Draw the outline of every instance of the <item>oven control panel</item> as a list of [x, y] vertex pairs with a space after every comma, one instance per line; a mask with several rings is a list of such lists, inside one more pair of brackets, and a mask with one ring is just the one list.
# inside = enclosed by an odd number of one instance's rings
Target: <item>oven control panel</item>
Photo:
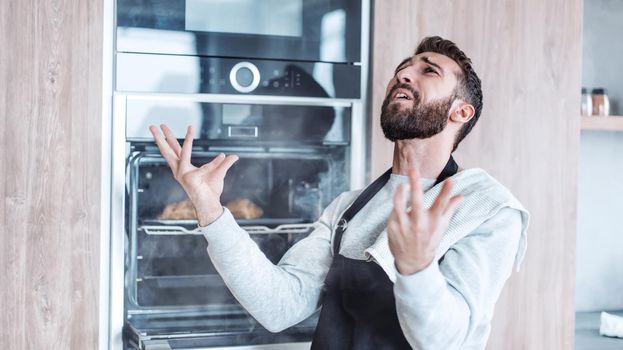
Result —
[[360, 66], [351, 64], [295, 61], [246, 59], [168, 55], [159, 55], [132, 53], [117, 53], [116, 91], [129, 92], [196, 93], [229, 94], [241, 94], [332, 98], [342, 98], [351, 99], [360, 97]]

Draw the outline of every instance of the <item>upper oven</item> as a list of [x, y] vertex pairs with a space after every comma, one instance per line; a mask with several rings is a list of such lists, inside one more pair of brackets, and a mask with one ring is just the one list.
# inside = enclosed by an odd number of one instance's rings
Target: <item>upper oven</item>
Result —
[[343, 0], [151, 0], [117, 0], [117, 51], [123, 52], [168, 54], [298, 61], [344, 63], [361, 63], [362, 6], [360, 1]]

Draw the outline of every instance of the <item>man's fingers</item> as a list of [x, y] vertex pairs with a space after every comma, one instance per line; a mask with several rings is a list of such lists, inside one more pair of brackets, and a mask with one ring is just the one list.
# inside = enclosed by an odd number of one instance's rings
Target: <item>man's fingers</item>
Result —
[[409, 232], [410, 223], [408, 214], [406, 213], [405, 206], [405, 193], [407, 192], [408, 184], [402, 184], [398, 186], [393, 201], [394, 207], [393, 212], [396, 217], [402, 233], [405, 234]]
[[176, 172], [178, 163], [178, 157], [165, 140], [164, 137], [156, 127], [152, 125], [149, 128], [162, 155], [165, 159], [173, 171]]
[[213, 158], [213, 160], [205, 164], [200, 167], [201, 173], [205, 173], [215, 169], [216, 168], [220, 165], [225, 158], [225, 154], [223, 153], [219, 153], [218, 155]]
[[394, 195], [393, 200], [394, 209], [396, 212], [400, 211], [404, 211], [405, 209], [404, 193], [406, 190], [406, 184], [400, 184], [397, 188]]
[[229, 155], [224, 158], [224, 160], [218, 166], [215, 170], [215, 174], [220, 177], [224, 177], [226, 173], [229, 169], [239, 158], [237, 155]]
[[400, 242], [401, 228], [397, 215], [398, 214], [394, 211], [393, 210], [388, 221], [387, 228], [387, 232], [390, 242], [394, 242], [396, 243]]
[[163, 132], [166, 139], [166, 141], [178, 157], [179, 158], [181, 154], [181, 149], [182, 149], [179, 143], [175, 137], [172, 132], [165, 124], [161, 124], [160, 126]]
[[390, 214], [387, 225], [388, 233], [390, 235], [394, 233], [398, 230], [399, 230], [398, 223], [398, 221], [396, 213], [393, 209], [392, 212]]
[[436, 199], [430, 209], [434, 213], [438, 215], [442, 215], [445, 211], [447, 207], [451, 197], [451, 193], [453, 185], [452, 180], [448, 179], [443, 182], [442, 188]]
[[193, 141], [193, 133], [192, 126], [189, 126], [186, 135], [181, 151], [180, 159], [182, 164], [182, 165], [187, 166], [185, 165], [190, 165], [190, 161], [191, 157]]
[[411, 208], [410, 216], [413, 218], [417, 218], [422, 212], [424, 207], [423, 200], [423, 191], [421, 185], [420, 175], [418, 170], [414, 168], [409, 171], [409, 180], [411, 192], [411, 197], [410, 195], [411, 203], [410, 202]]
[[443, 213], [443, 215], [445, 215], [449, 217], [447, 218], [451, 218], [456, 210], [461, 201], [464, 199], [464, 195], [459, 195], [455, 196], [450, 199], [448, 204]]

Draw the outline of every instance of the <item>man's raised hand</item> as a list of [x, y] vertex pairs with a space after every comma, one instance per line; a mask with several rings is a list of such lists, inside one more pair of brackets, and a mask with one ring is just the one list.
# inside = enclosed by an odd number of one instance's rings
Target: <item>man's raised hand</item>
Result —
[[[425, 268], [434, 260], [441, 237], [448, 227], [450, 220], [463, 197], [461, 195], [451, 196], [453, 183], [450, 179], [446, 179], [438, 196], [435, 201], [429, 209], [425, 209], [423, 201], [424, 194], [422, 189], [418, 171], [414, 169], [409, 171], [409, 184], [403, 184], [399, 186], [394, 196], [394, 208], [389, 219], [387, 229], [390, 249], [395, 259], [396, 268], [401, 274], [408, 275], [421, 271]], [[410, 197], [411, 207], [408, 212], [405, 203], [405, 194], [410, 188]]]
[[153, 125], [149, 128], [162, 155], [171, 169], [175, 180], [179, 182], [195, 207], [200, 226], [204, 226], [213, 222], [222, 214], [223, 210], [220, 200], [224, 184], [224, 178], [229, 168], [238, 160], [238, 156], [220, 153], [210, 162], [198, 168], [190, 163], [193, 140], [193, 128], [189, 126], [182, 147], [168, 127], [163, 124], [159, 127], [163, 132]]

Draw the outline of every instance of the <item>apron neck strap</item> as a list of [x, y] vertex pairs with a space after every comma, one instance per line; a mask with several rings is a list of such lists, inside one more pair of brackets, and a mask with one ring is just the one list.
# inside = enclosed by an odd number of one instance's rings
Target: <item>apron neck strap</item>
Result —
[[[357, 198], [349, 208], [343, 214], [337, 225], [333, 242], [333, 252], [335, 257], [338, 254], [340, 249], [342, 236], [350, 221], [369, 201], [373, 196], [381, 190], [389, 180], [393, 168], [390, 168], [365, 189]], [[442, 171], [437, 178], [435, 185], [439, 184], [447, 178], [452, 176], [458, 172], [458, 164], [456, 163], [451, 155], [447, 163]]]

